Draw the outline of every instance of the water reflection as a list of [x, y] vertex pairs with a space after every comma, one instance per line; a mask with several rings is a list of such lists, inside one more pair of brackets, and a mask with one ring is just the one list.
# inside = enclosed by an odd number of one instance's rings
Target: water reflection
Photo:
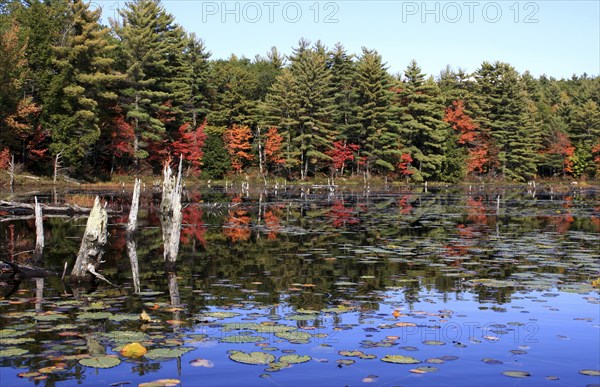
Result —
[[[600, 273], [600, 208], [598, 192], [592, 189], [545, 193], [538, 188], [535, 195], [520, 188], [480, 190], [430, 188], [428, 192], [392, 190], [368, 193], [287, 187], [277, 193], [240, 194], [217, 189], [185, 193], [176, 268], [165, 268], [158, 193], [146, 192], [140, 197], [139, 234], [128, 239], [124, 231], [129, 193], [108, 195], [110, 209], [120, 212], [110, 218], [109, 243], [100, 272], [121, 288], [113, 289], [100, 284], [98, 290], [66, 290], [58, 278], [30, 281], [3, 286], [0, 350], [25, 349], [24, 357], [0, 356], [0, 365], [36, 372], [45, 366], [59, 367], [59, 371], [30, 377], [50, 381], [81, 379], [90, 373], [77, 362], [86, 355], [116, 354], [123, 343], [111, 336], [112, 332], [129, 332], [150, 349], [200, 347], [217, 357], [226, 357], [229, 346], [221, 341], [224, 336], [254, 336], [273, 324], [288, 324], [299, 334], [277, 336], [274, 329], [262, 344], [291, 349], [307, 340], [323, 351], [332, 347], [334, 352], [362, 347], [383, 358], [386, 348], [399, 347], [400, 342], [377, 334], [391, 328], [389, 336], [411, 335], [410, 327], [433, 327], [462, 314], [439, 311], [463, 308], [463, 314], [484, 318], [486, 310], [507, 314], [508, 322], [531, 323], [512, 309], [529, 297], [540, 299], [540, 294], [594, 293], [589, 281]], [[60, 272], [65, 260], [74, 258], [86, 220], [46, 217], [44, 268]], [[33, 219], [12, 219], [0, 223], [3, 260], [26, 263], [36, 242]], [[162, 372], [160, 364], [144, 358], [135, 360], [122, 359], [128, 371], [108, 379], [115, 383], [130, 371], [140, 376]], [[185, 374], [186, 365], [177, 356], [177, 375]], [[139, 313], [147, 310], [153, 322], [139, 322]], [[529, 306], [535, 318], [549, 311]], [[234, 329], [226, 324], [232, 321], [236, 324], [255, 323]], [[244, 343], [244, 349], [261, 350], [253, 343]], [[14, 340], [33, 337], [35, 342]], [[134, 279], [139, 269], [140, 287]], [[587, 304], [579, 299], [580, 311]], [[494, 328], [512, 333], [508, 328]], [[344, 337], [338, 344], [332, 340]], [[494, 336], [487, 331], [482, 336]]]

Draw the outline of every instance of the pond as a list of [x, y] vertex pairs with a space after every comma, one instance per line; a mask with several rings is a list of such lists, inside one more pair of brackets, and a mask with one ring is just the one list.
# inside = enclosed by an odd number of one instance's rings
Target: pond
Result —
[[[56, 385], [129, 386], [292, 386], [395, 385], [434, 386], [535, 386], [596, 385], [600, 383], [600, 310], [598, 287], [600, 272], [600, 190], [596, 187], [530, 190], [526, 187], [488, 187], [472, 186], [407, 189], [386, 187], [372, 189], [280, 186], [254, 192], [228, 186], [186, 190], [184, 194], [184, 214], [176, 272], [164, 271], [161, 226], [157, 212], [161, 195], [149, 187], [142, 192], [136, 248], [140, 268], [141, 292], [134, 293], [125, 230], [131, 193], [124, 190], [37, 192], [38, 199], [47, 203], [87, 203], [98, 193], [108, 203], [110, 236], [100, 271], [114, 286], [101, 282], [90, 288], [74, 289], [60, 281], [65, 262], [72, 267], [85, 227], [86, 217], [44, 216], [45, 254], [37, 265], [58, 273], [45, 278], [17, 281], [4, 274], [0, 287], [0, 386]], [[35, 225], [30, 216], [0, 215], [1, 260], [27, 263], [35, 242]], [[31, 194], [22, 194], [15, 200], [34, 201]]]

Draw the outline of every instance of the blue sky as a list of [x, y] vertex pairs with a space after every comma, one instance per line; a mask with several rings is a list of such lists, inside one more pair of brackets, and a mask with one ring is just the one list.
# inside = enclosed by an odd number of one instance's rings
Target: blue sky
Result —
[[[437, 75], [446, 65], [471, 71], [476, 70], [483, 60], [508, 62], [521, 72], [528, 70], [535, 76], [544, 74], [558, 78], [585, 73], [596, 75], [600, 74], [600, 1], [515, 1], [376, 1], [354, 0], [330, 1], [298, 0], [294, 1], [278, 0], [235, 1], [163, 0], [164, 6], [187, 31], [194, 32], [204, 40], [214, 59], [228, 57], [232, 54], [252, 58], [257, 54], [264, 54], [274, 45], [284, 54], [290, 53], [302, 36], [313, 42], [319, 39], [329, 48], [339, 41], [352, 53], [360, 53], [362, 46], [375, 49], [380, 53], [392, 73], [401, 72], [413, 58], [427, 74]], [[117, 9], [124, 6], [124, 1], [95, 0], [91, 2], [103, 7], [104, 18], [114, 15]]]

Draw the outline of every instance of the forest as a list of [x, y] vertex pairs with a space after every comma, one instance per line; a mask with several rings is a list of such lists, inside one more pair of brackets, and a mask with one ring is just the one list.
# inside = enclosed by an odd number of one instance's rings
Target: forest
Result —
[[202, 39], [179, 25], [158, 0], [133, 0], [120, 9], [118, 20], [109, 19], [106, 26], [101, 19], [101, 11], [80, 0], [0, 0], [0, 170], [13, 169], [42, 176], [51, 176], [55, 168], [68, 176], [89, 181], [109, 180], [119, 175], [149, 175], [159, 173], [165, 160], [183, 157], [186, 175], [207, 179], [244, 175], [302, 180], [315, 177], [382, 177], [412, 182], [433, 181], [456, 182], [473, 179], [502, 179], [506, 181], [528, 181], [535, 178], [600, 178], [600, 80], [597, 75], [581, 74], [564, 79], [520, 73], [508, 63], [484, 61], [472, 74], [449, 65], [436, 76], [424, 74], [414, 59], [401, 74], [391, 74], [384, 59], [373, 49], [364, 47], [360, 53], [349, 53], [340, 42], [330, 46], [301, 39], [288, 56], [276, 47], [251, 59], [232, 55], [227, 59], [214, 59]]

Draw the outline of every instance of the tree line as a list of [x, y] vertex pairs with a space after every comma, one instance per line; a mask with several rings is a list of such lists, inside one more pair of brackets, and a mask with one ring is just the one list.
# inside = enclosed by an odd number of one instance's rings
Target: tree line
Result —
[[472, 74], [447, 66], [437, 77], [425, 75], [414, 59], [401, 74], [391, 74], [378, 51], [364, 47], [359, 54], [349, 53], [340, 42], [331, 48], [302, 39], [288, 56], [275, 48], [254, 58], [213, 59], [201, 38], [179, 26], [158, 0], [134, 0], [125, 4], [116, 20], [110, 19], [108, 26], [100, 23], [101, 11], [80, 0], [0, 0], [0, 167], [5, 169], [11, 157], [27, 171], [48, 175], [60, 157], [62, 169], [73, 176], [107, 180], [114, 174], [157, 173], [166, 159], [183, 156], [188, 174], [214, 179], [237, 173], [255, 173], [301, 180], [312, 176], [383, 176], [414, 181], [458, 181], [468, 178], [501, 178], [517, 181], [556, 176], [600, 177], [600, 78], [585, 74], [564, 79], [520, 73], [506, 62], [484, 62]]

